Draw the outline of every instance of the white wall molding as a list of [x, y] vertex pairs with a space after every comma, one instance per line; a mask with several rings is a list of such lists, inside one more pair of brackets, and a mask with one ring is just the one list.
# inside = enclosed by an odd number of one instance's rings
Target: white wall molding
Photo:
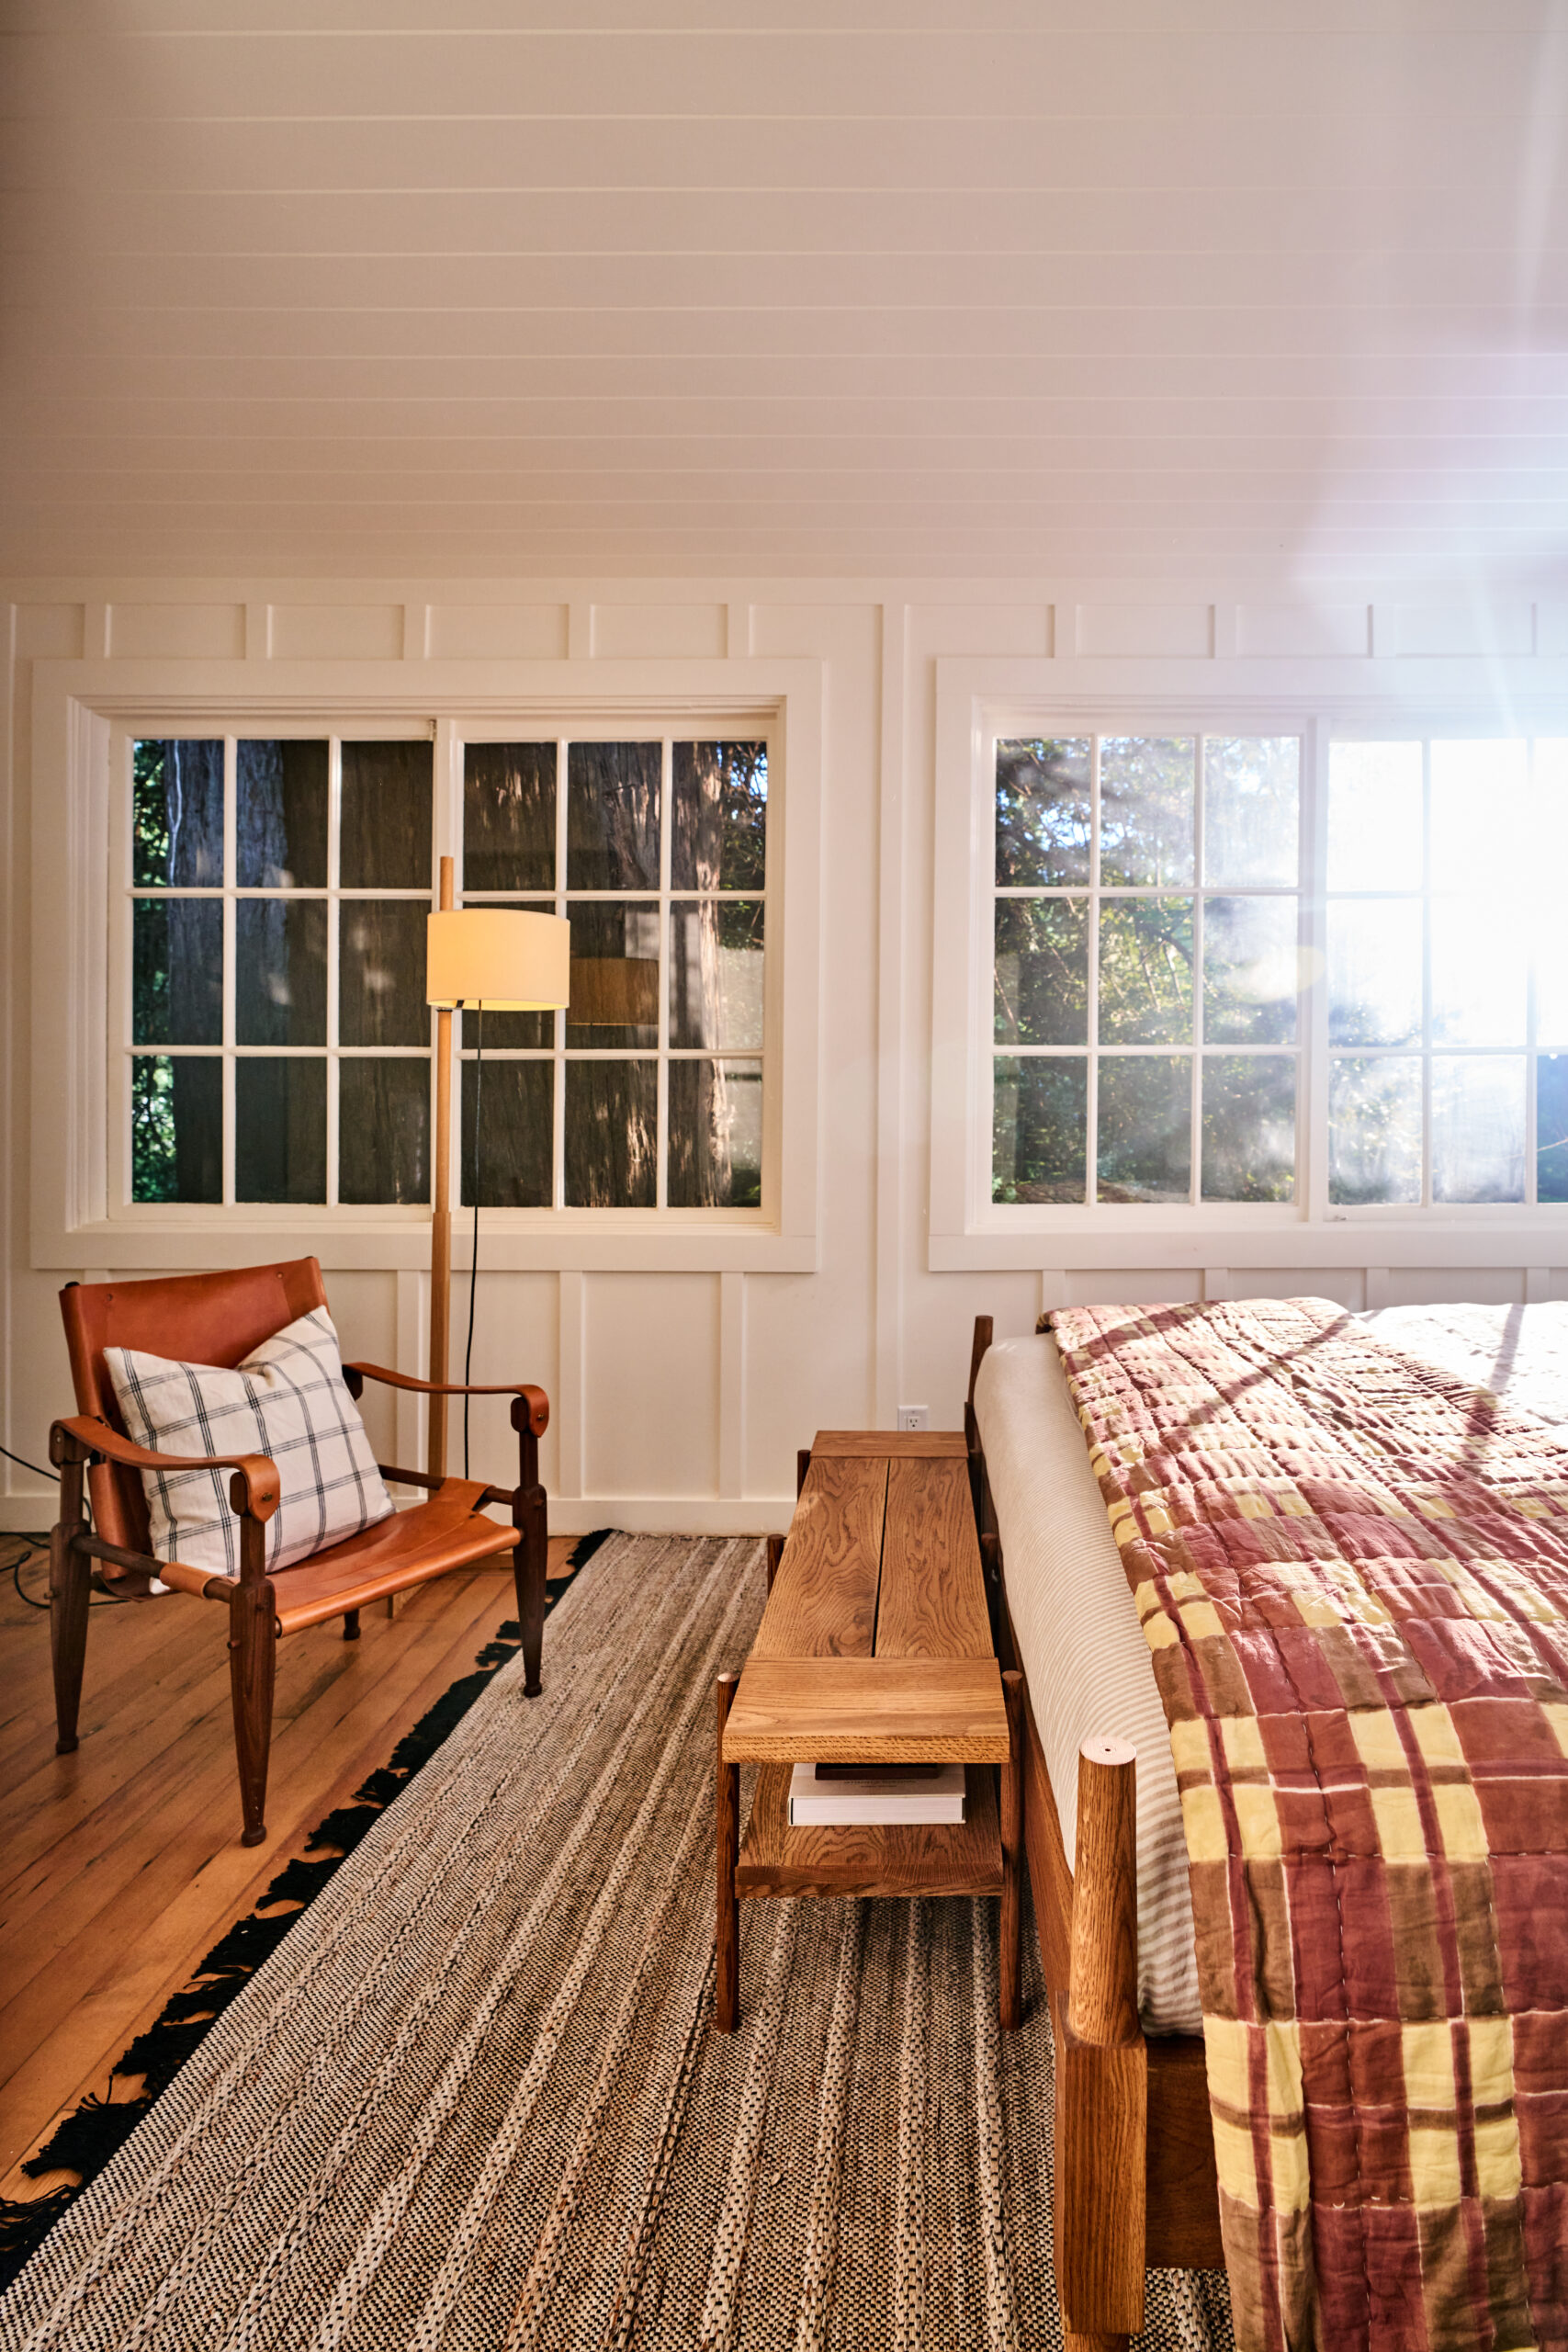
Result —
[[[12, 851], [41, 861], [12, 871], [8, 1262], [0, 1337], [6, 1443], [41, 1464], [49, 1419], [71, 1401], [55, 1291], [87, 1262], [118, 1277], [318, 1253], [351, 1351], [423, 1371], [428, 1334], [429, 1219], [389, 1211], [326, 1226], [309, 1212], [149, 1216], [133, 1237], [102, 1213], [104, 1048], [87, 1016], [105, 990], [103, 836], [66, 788], [74, 767], [108, 756], [105, 713], [197, 713], [220, 692], [236, 713], [437, 718], [458, 709], [502, 730], [542, 700], [655, 717], [683, 706], [699, 678], [715, 711], [736, 718], [788, 689], [783, 785], [791, 863], [781, 888], [801, 925], [806, 1063], [833, 1070], [794, 1130], [809, 1161], [815, 1212], [798, 1230], [675, 1218], [660, 1225], [488, 1212], [480, 1264], [504, 1286], [507, 1362], [549, 1385], [551, 1524], [563, 1534], [609, 1525], [729, 1534], [784, 1527], [791, 1507], [795, 1448], [818, 1427], [891, 1418], [907, 1396], [930, 1402], [934, 1426], [958, 1424], [975, 1313], [993, 1313], [999, 1335], [1030, 1330], [1040, 1310], [1094, 1296], [1192, 1297], [1319, 1290], [1354, 1306], [1415, 1298], [1568, 1299], [1568, 1213], [1309, 1221], [1272, 1208], [1189, 1225], [1154, 1210], [1082, 1230], [929, 1237], [922, 1200], [939, 1121], [926, 1114], [933, 1052], [941, 1082], [941, 938], [953, 913], [953, 802], [935, 729], [953, 675], [1026, 683], [1064, 718], [1135, 702], [1171, 719], [1270, 698], [1276, 707], [1462, 713], [1502, 707], [1568, 734], [1568, 601], [1506, 583], [1481, 602], [1420, 577], [1293, 579], [1251, 574], [1126, 578], [1077, 571], [1023, 579], [817, 578], [62, 578], [9, 583], [16, 604], [6, 681]], [[0, 1464], [0, 1526], [41, 1529], [53, 1515], [54, 1491], [22, 1468]], [[814, 762], [834, 819], [802, 848], [794, 830], [802, 761]], [[479, 1469], [503, 1479], [516, 1458], [501, 1413], [480, 1415]], [[389, 1416], [397, 1458], [423, 1460], [423, 1408], [400, 1396]], [[83, 1114], [66, 1146], [57, 1102], [73, 1087]], [[37, 979], [15, 959], [31, 927], [41, 944]], [[659, 1377], [665, 1322], [682, 1378]], [[615, 1433], [635, 1414], [637, 1445], [619, 1462]], [[461, 797], [460, 753], [445, 778], [452, 808]]]
[[906, 697], [908, 690], [908, 608], [902, 605], [883, 605], [880, 614], [880, 753], [878, 808], [877, 992], [877, 1065], [874, 1308], [873, 1407], [875, 1426], [894, 1426], [902, 1377], [905, 1262], [903, 1179], [907, 1144], [904, 1009], [906, 979]]
[[718, 1351], [718, 1485], [721, 1498], [738, 1498], [744, 1492], [746, 1457], [748, 1371], [746, 1340], [746, 1275], [738, 1270], [720, 1274], [720, 1320]]

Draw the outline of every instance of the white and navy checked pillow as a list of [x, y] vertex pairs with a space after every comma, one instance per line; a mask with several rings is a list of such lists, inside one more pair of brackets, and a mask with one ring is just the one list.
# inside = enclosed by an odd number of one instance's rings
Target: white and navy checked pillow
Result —
[[[268, 1573], [286, 1567], [389, 1516], [393, 1508], [343, 1374], [337, 1333], [325, 1308], [317, 1308], [266, 1340], [235, 1369], [171, 1361], [141, 1351], [106, 1347], [105, 1360], [130, 1439], [151, 1450], [186, 1455], [252, 1453], [271, 1457], [279, 1472], [280, 1503], [266, 1530]], [[144, 1472], [153, 1555], [232, 1577], [240, 1574], [240, 1527], [227, 1498], [231, 1471]]]

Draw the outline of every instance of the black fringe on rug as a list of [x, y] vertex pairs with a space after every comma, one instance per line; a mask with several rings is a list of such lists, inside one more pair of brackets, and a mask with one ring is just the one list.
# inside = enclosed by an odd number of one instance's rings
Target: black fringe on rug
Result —
[[[391, 1758], [357, 1789], [351, 1803], [330, 1813], [310, 1834], [306, 1850], [321, 1859], [294, 1858], [269, 1884], [254, 1914], [236, 1923], [207, 1954], [189, 1984], [171, 1999], [151, 2028], [134, 2040], [111, 2069], [111, 2077], [141, 2078], [141, 2089], [122, 2100], [89, 2095], [21, 2168], [29, 2178], [65, 2169], [79, 2178], [33, 2200], [0, 2200], [0, 2291], [4, 2291], [84, 2188], [107, 2165], [198, 2046], [209, 2029], [291, 1928], [389, 1804], [447, 1738], [500, 1668], [521, 1649], [521, 1626], [507, 1619], [476, 1658], [476, 1671], [456, 1680], [395, 1747]], [[581, 1536], [568, 1557], [568, 1574], [547, 1579], [546, 1616], [579, 1572], [615, 1530], [603, 1528]]]

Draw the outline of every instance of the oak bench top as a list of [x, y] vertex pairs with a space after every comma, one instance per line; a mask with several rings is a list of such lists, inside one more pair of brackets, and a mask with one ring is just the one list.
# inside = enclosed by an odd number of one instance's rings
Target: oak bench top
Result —
[[959, 1432], [823, 1431], [818, 1435], [771, 1594], [725, 1726], [726, 1761], [1005, 1761], [1009, 1752], [1008, 1720], [987, 1610], [964, 1438]]

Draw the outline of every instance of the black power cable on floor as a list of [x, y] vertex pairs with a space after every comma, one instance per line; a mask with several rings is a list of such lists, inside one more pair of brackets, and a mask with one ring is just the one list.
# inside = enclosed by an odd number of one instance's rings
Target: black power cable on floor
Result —
[[[12, 1580], [18, 1598], [27, 1605], [41, 1611], [47, 1611], [51, 1605], [49, 1600], [37, 1600], [23, 1589], [20, 1575], [23, 1560], [19, 1557], [12, 1566]], [[0, 1456], [31, 1471], [52, 1484], [57, 1475], [0, 1445]], [[17, 1539], [47, 1553], [51, 1538], [47, 1532], [16, 1531]], [[127, 1605], [125, 1598], [104, 1590], [100, 1600], [88, 1602], [90, 1607]], [[85, 1495], [84, 1502], [89, 1526], [91, 1522], [91, 1507]]]

